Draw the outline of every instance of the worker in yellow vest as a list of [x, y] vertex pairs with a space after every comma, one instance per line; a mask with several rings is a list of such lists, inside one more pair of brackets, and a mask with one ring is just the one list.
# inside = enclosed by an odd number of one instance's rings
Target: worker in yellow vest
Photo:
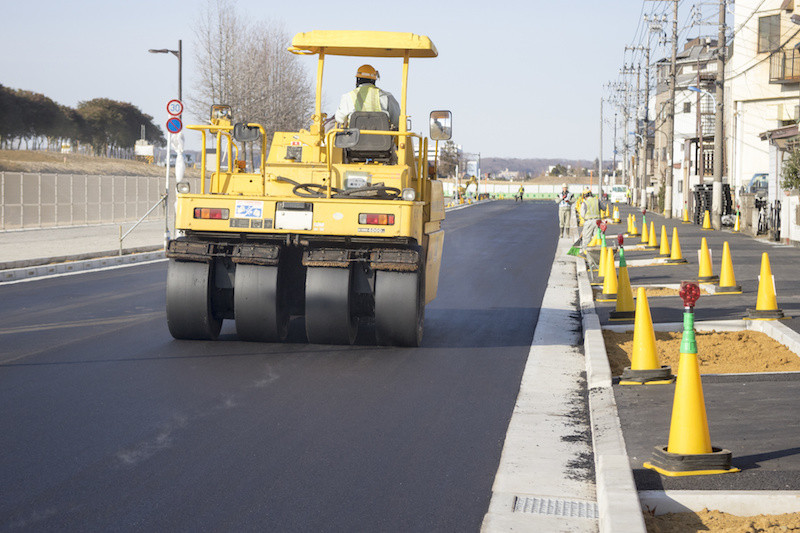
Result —
[[336, 123], [346, 124], [351, 114], [355, 111], [378, 112], [383, 111], [389, 116], [390, 122], [396, 130], [399, 124], [400, 106], [392, 94], [377, 88], [375, 84], [379, 77], [379, 72], [370, 65], [366, 64], [357, 69], [356, 78], [356, 88], [342, 96], [335, 117]]
[[589, 261], [592, 262], [591, 256], [587, 252], [588, 245], [598, 227], [597, 221], [601, 219], [601, 213], [604, 207], [597, 197], [594, 196], [589, 188], [585, 188], [584, 199], [581, 205], [581, 215], [583, 219], [582, 243], [581, 247]]

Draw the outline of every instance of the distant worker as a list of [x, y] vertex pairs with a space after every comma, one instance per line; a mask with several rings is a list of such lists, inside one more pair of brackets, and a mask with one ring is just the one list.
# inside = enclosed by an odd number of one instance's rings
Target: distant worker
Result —
[[523, 185], [521, 185], [516, 195], [515, 196], [515, 203], [518, 199], [521, 203], [523, 201], [524, 195], [525, 190]]
[[347, 124], [349, 117], [354, 111], [377, 112], [385, 112], [389, 117], [390, 123], [396, 130], [399, 126], [400, 107], [396, 99], [391, 94], [376, 87], [375, 83], [379, 78], [379, 72], [370, 65], [366, 64], [357, 69], [356, 78], [356, 88], [342, 96], [335, 117], [336, 123]]
[[570, 226], [571, 222], [571, 212], [573, 208], [574, 199], [573, 194], [569, 192], [567, 184], [563, 183], [561, 192], [557, 197], [559, 221], [560, 233], [560, 238], [569, 237]]
[[592, 194], [591, 190], [587, 187], [584, 193], [584, 200], [581, 206], [581, 215], [583, 219], [582, 243], [581, 247], [583, 251], [590, 263], [590, 266], [594, 266], [592, 258], [587, 252], [588, 245], [598, 227], [597, 223], [601, 216], [601, 212], [603, 208], [599, 199]]
[[628, 205], [631, 205], [631, 190], [628, 188], [626, 188], [626, 201]]

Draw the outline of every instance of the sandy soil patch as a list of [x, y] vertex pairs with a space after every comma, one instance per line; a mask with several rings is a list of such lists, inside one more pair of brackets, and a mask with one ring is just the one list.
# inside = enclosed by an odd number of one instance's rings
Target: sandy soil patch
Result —
[[800, 513], [793, 513], [778, 515], [761, 515], [750, 517], [742, 517], [716, 511], [704, 510], [696, 513], [678, 513], [655, 516], [645, 515], [645, 520], [648, 532], [657, 533], [715, 532], [720, 533], [774, 533], [792, 531], [800, 531]]
[[[698, 332], [694, 333], [697, 341], [700, 370], [703, 374], [718, 373], [774, 372], [791, 371], [800, 371], [800, 357], [764, 333], [752, 331], [720, 332]], [[603, 333], [613, 376], [620, 376], [624, 368], [631, 365], [630, 358], [633, 348], [633, 332], [619, 333], [604, 330]], [[677, 373], [682, 332], [655, 332], [656, 344], [660, 364], [672, 366], [673, 373]]]

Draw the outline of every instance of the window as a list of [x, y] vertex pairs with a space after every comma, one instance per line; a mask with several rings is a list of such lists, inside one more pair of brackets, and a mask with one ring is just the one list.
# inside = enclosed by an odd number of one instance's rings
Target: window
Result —
[[691, 102], [684, 102], [683, 105], [683, 112], [686, 113], [691, 113], [691, 109], [692, 107]]
[[780, 15], [772, 15], [759, 18], [758, 35], [758, 53], [769, 52], [779, 48], [780, 24]]

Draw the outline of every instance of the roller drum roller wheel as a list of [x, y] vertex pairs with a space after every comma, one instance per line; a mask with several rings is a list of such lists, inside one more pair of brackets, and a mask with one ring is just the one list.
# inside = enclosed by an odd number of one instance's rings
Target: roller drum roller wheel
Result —
[[168, 327], [171, 334], [175, 339], [200, 340], [212, 340], [218, 337], [222, 323], [222, 319], [214, 316], [211, 297], [212, 281], [212, 269], [210, 263], [200, 262], [184, 262], [171, 259], [168, 266], [166, 304], [166, 310]]
[[307, 269], [306, 282], [305, 311], [305, 323], [308, 342], [316, 344], [353, 344], [357, 331], [357, 322], [353, 314], [351, 285], [352, 275], [351, 268], [312, 267]]
[[423, 285], [420, 272], [402, 272], [378, 271], [376, 275], [375, 300], [375, 318], [376, 340], [378, 344], [411, 347], [416, 347], [421, 344], [424, 321], [424, 312]]
[[234, 315], [238, 337], [244, 341], [267, 342], [280, 342], [285, 339], [288, 331], [289, 315], [281, 291], [278, 266], [264, 266], [241, 264], [236, 267], [234, 294]]

